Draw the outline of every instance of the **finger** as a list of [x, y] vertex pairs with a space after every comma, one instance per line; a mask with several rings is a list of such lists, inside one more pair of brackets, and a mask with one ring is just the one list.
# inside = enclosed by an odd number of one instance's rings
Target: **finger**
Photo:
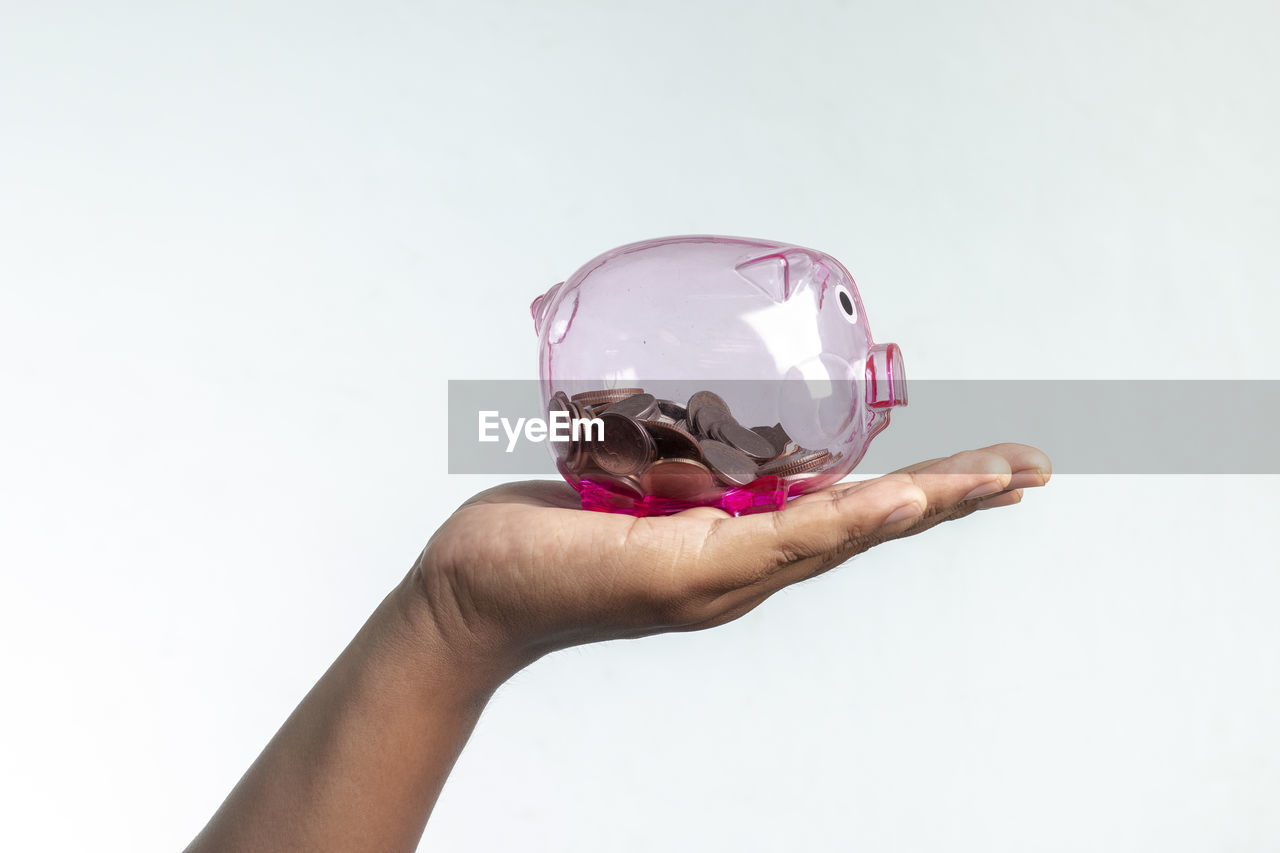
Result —
[[[1036, 449], [1025, 445], [1004, 444], [985, 449], [979, 453], [992, 452], [1005, 455], [1011, 466], [1021, 468], [1012, 473], [1009, 484], [1002, 490], [983, 497], [967, 499], [948, 505], [933, 495], [930, 507], [924, 517], [903, 531], [894, 533], [885, 540], [914, 536], [945, 522], [965, 517], [980, 509], [990, 509], [1014, 505], [1021, 501], [1028, 483], [1040, 486], [1047, 482], [1052, 472], [1047, 456]], [[954, 460], [948, 460], [921, 472], [925, 477], [943, 475], [954, 468]]]
[[939, 457], [915, 463], [896, 470], [889, 473], [911, 473], [931, 465], [945, 460], [948, 457]]
[[[998, 445], [923, 463], [916, 472], [891, 474], [874, 480], [862, 481], [800, 498], [779, 513], [719, 523], [707, 545], [716, 546], [718, 537], [732, 532], [738, 548], [706, 551], [711, 562], [730, 560], [729, 564], [716, 566], [701, 580], [721, 585], [717, 599], [726, 607], [743, 607], [746, 599], [770, 595], [776, 590], [839, 565], [850, 556], [889, 539], [911, 535], [973, 512], [979, 505], [998, 506], [1016, 502], [1022, 496], [1008, 497], [1013, 465], [1036, 468], [1047, 461], [1039, 451], [1024, 445]], [[924, 496], [924, 511], [917, 511], [919, 496]], [[887, 509], [895, 502], [900, 510]], [[762, 520], [773, 520], [766, 528]]]
[[925, 512], [926, 500], [920, 489], [907, 478], [883, 477], [842, 489], [819, 492], [797, 500], [777, 512], [714, 520], [698, 555], [696, 583], [706, 589], [721, 592], [753, 584], [784, 566], [805, 558], [846, 549], [850, 543], [883, 529], [904, 529]]
[[713, 567], [707, 579], [729, 589], [758, 583], [787, 565], [815, 558], [817, 571], [827, 568], [853, 554], [857, 544], [874, 543], [901, 534], [921, 517], [947, 512], [958, 504], [993, 495], [1008, 488], [1012, 475], [1010, 459], [1020, 466], [1037, 464], [1044, 455], [1033, 448], [1012, 444], [961, 453], [925, 464], [917, 472], [892, 474], [872, 480], [861, 481], [799, 498], [777, 513], [718, 522], [707, 542], [706, 554]]
[[[1032, 446], [1013, 443], [1004, 443], [916, 463], [901, 468], [884, 477], [906, 476], [926, 490], [929, 500], [928, 512], [938, 512], [961, 500], [975, 499], [1009, 489], [1039, 486], [1047, 482], [1052, 471], [1047, 455]], [[873, 480], [862, 480], [839, 485], [836, 489], [856, 489]]]
[[[1002, 443], [983, 448], [981, 450], [999, 453], [1008, 460], [1014, 476], [1014, 487], [1023, 488], [1030, 486], [1041, 486], [1048, 482], [1052, 472], [1050, 459], [1042, 451], [1028, 445], [1012, 443]], [[939, 457], [915, 463], [896, 470], [890, 473], [915, 473], [951, 457]]]
[[1012, 466], [1008, 457], [998, 449], [982, 449], [961, 452], [906, 474], [890, 475], [910, 478], [926, 495], [928, 503], [926, 514], [931, 515], [945, 511], [964, 501], [975, 500], [995, 494], [1008, 488], [1012, 477]]
[[1015, 504], [1020, 502], [1023, 496], [1023, 489], [1010, 489], [985, 498], [958, 503], [949, 508], [926, 515], [902, 531], [892, 533], [882, 541], [912, 537], [947, 522], [961, 519], [979, 510], [996, 508]]
[[1013, 474], [1009, 488], [1019, 488], [1038, 487], [1047, 484], [1052, 474], [1052, 463], [1048, 456], [1037, 448], [1028, 445], [1016, 443], [1001, 443], [982, 449], [986, 451], [998, 453], [1006, 458]]
[[995, 508], [1017, 504], [1022, 500], [1023, 492], [1022, 488], [1016, 488], [979, 500], [976, 510], [982, 510]]
[[1048, 461], [1037, 449], [1008, 443], [911, 466], [919, 470], [851, 483], [798, 498], [778, 512], [734, 518], [707, 516], [697, 557], [677, 583], [681, 597], [702, 601], [701, 617], [688, 623], [714, 619], [725, 612], [743, 612], [782, 587], [835, 567], [852, 555], [887, 540], [921, 532], [945, 521], [972, 513], [986, 499], [991, 506], [1018, 498], [991, 499], [1009, 488], [1014, 466], [1041, 471]]
[[[957, 513], [958, 509], [972, 510], [978, 502], [1012, 490], [1042, 485], [1048, 480], [1050, 469], [1049, 459], [1036, 448], [1020, 444], [1006, 443], [960, 453], [919, 466], [910, 466], [915, 470], [898, 476], [909, 476], [925, 493], [928, 499], [927, 517], [943, 516], [942, 521], [969, 513]], [[1010, 504], [1019, 499], [1007, 499]]]

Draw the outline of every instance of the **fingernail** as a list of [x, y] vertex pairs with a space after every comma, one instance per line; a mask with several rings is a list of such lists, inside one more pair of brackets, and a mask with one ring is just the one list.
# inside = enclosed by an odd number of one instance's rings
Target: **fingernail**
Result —
[[999, 492], [1004, 489], [998, 481], [990, 481], [975, 488], [962, 498], [962, 501], [968, 501], [988, 496]]
[[1045, 473], [1041, 470], [1037, 468], [1029, 468], [1013, 473], [1008, 489], [1037, 487], [1043, 486], [1045, 482]]
[[921, 511], [919, 506], [915, 502], [899, 507], [887, 516], [883, 523], [883, 526], [894, 524], [919, 515]]

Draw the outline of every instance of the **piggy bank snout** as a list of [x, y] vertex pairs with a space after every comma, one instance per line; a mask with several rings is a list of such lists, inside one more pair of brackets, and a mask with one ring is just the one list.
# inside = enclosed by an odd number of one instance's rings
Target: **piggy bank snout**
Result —
[[866, 404], [873, 409], [887, 409], [897, 406], [904, 406], [908, 403], [904, 365], [901, 350], [895, 343], [873, 345], [868, 354], [866, 365]]

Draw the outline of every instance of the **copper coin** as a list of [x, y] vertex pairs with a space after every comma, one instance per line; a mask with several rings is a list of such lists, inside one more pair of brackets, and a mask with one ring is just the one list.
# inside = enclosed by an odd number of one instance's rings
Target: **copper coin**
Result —
[[695, 437], [673, 425], [669, 425], [653, 421], [641, 421], [643, 425], [654, 440], [657, 456], [664, 458], [670, 458], [701, 459], [701, 450]]
[[730, 485], [746, 485], [757, 478], [757, 465], [751, 458], [741, 451], [721, 442], [713, 440], [705, 440], [700, 443], [704, 459], [718, 479]]
[[640, 420], [647, 418], [659, 410], [655, 399], [652, 395], [643, 393], [630, 396], [609, 406], [606, 411], [625, 415]]
[[757, 461], [765, 461], [770, 460], [777, 454], [772, 442], [764, 436], [735, 422], [730, 421], [717, 424], [715, 428], [715, 438], [741, 451]]
[[639, 500], [644, 498], [645, 492], [637, 478], [633, 476], [618, 476], [599, 470], [591, 470], [583, 475], [583, 481], [588, 482], [620, 495]]
[[687, 417], [687, 411], [685, 407], [673, 401], [665, 399], [658, 399], [657, 401], [660, 412], [673, 421], [678, 421]]
[[704, 465], [691, 459], [673, 458], [656, 460], [640, 477], [640, 485], [650, 495], [667, 498], [693, 500], [715, 489], [714, 478], [710, 470]]
[[[571, 408], [571, 415], [569, 452], [565, 462], [571, 469], [576, 470], [582, 468], [588, 457], [587, 446], [588, 440], [594, 437], [588, 425], [585, 421], [591, 414], [581, 405], [571, 400], [569, 404]], [[575, 421], [584, 421], [578, 424], [576, 435], [573, 423]]]
[[604, 424], [604, 440], [592, 442], [590, 446], [592, 457], [596, 465], [607, 473], [618, 475], [632, 475], [641, 473], [653, 458], [655, 450], [654, 441], [646, 430], [634, 419], [619, 413], [605, 412], [598, 417]]

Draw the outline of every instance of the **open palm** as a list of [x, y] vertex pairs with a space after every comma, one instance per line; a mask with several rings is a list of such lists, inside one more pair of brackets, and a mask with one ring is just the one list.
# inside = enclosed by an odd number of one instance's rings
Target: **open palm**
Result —
[[878, 478], [839, 485], [798, 498], [780, 511], [734, 518], [716, 508], [696, 508], [670, 516], [643, 518], [581, 511], [576, 491], [563, 482], [533, 481], [507, 484], [482, 492], [463, 504], [432, 538], [415, 566], [416, 579], [438, 621], [452, 633], [454, 643], [478, 644], [488, 657], [496, 652], [519, 666], [555, 649], [593, 641], [715, 626], [743, 615], [783, 587], [825, 571], [882, 542], [914, 534], [977, 510], [1018, 503], [1024, 488], [1044, 485], [1050, 476], [1050, 460], [1038, 449], [1020, 444], [1001, 444], [921, 463]]

